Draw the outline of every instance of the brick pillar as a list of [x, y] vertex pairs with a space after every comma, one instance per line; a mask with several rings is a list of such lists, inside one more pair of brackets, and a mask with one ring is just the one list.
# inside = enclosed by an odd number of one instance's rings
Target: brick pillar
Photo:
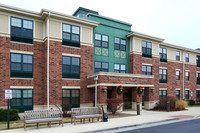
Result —
[[146, 87], [144, 90], [144, 109], [152, 109], [153, 108], [155, 104], [154, 97], [154, 88]]
[[[104, 111], [107, 112], [107, 87], [105, 86], [98, 86], [97, 91], [97, 107], [98, 105], [101, 109], [101, 105], [103, 105]], [[106, 89], [106, 91], [102, 91], [105, 89]]]
[[133, 110], [137, 110], [137, 104], [139, 101], [140, 105], [140, 109], [142, 109], [142, 93], [139, 97], [139, 94], [137, 92], [137, 87], [133, 87], [135, 88], [132, 88], [132, 108]]

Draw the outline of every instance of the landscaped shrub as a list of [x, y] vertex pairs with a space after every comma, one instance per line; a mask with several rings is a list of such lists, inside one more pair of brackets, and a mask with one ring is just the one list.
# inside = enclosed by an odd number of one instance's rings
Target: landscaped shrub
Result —
[[170, 111], [176, 110], [176, 101], [179, 100], [175, 97], [172, 97], [169, 96], [161, 98], [154, 108], [154, 110], [166, 110], [167, 108], [167, 103], [169, 100], [170, 104]]
[[[10, 109], [10, 120], [13, 121], [14, 121], [19, 119], [18, 112], [19, 114], [18, 110], [14, 109]], [[7, 109], [0, 109], [0, 121], [7, 121]]]
[[200, 105], [200, 100], [199, 96], [196, 100], [196, 104], [199, 105]]
[[120, 99], [114, 98], [110, 98], [112, 99], [107, 99], [107, 105], [108, 109], [107, 107], [108, 111], [112, 112], [112, 114], [115, 114], [117, 110], [119, 110], [121, 108], [122, 104], [122, 100]]
[[176, 109], [179, 110], [184, 110], [188, 105], [188, 103], [186, 101], [182, 100], [177, 100], [176, 103]]
[[190, 105], [195, 105], [195, 100], [189, 99], [191, 100], [187, 100], [189, 106]]

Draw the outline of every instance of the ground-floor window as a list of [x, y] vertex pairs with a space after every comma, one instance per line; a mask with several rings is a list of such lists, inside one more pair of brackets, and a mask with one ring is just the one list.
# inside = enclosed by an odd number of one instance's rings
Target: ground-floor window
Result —
[[185, 99], [189, 99], [189, 90], [186, 90], [185, 93]]
[[112, 98], [112, 89], [107, 89], [107, 97], [108, 99]]
[[167, 90], [159, 90], [159, 99], [160, 99], [167, 96]]
[[176, 98], [179, 99], [180, 99], [180, 90], [176, 90]]
[[200, 90], [197, 90], [196, 94], [197, 92], [197, 98], [200, 98]]
[[78, 89], [63, 89], [62, 96], [62, 104], [66, 104], [66, 105], [70, 104], [72, 108], [80, 107], [80, 90]]
[[17, 109], [20, 111], [18, 112], [23, 112], [27, 110], [33, 110], [33, 90], [17, 89], [19, 90], [12, 90], [12, 94], [11, 107], [13, 109]]

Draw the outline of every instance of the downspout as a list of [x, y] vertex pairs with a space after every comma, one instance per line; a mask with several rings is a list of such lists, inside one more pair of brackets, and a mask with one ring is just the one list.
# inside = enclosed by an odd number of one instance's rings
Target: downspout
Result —
[[184, 85], [185, 81], [184, 79], [185, 75], [184, 77], [185, 73], [185, 69], [184, 71], [185, 67], [184, 60], [184, 53], [185, 49], [182, 53], [182, 57], [183, 65], [183, 100], [184, 98], [185, 90]]
[[47, 20], [47, 108], [49, 111], [49, 22], [50, 12], [49, 12]]

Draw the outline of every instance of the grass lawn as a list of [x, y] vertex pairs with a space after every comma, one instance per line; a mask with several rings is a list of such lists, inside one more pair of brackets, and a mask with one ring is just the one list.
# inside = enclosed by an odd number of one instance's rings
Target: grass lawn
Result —
[[[23, 120], [20, 120], [16, 121], [10, 121], [10, 129], [21, 128], [25, 127], [24, 126], [24, 121]], [[7, 121], [5, 122], [0, 122], [0, 130], [4, 130], [7, 129]], [[63, 118], [63, 122], [66, 123], [67, 123], [71, 122], [71, 118], [67, 117], [69, 118]], [[27, 124], [27, 127], [31, 127], [35, 126], [37, 129], [36, 124]], [[39, 123], [39, 125], [47, 125], [47, 123]], [[52, 122], [52, 124], [57, 124], [60, 122]]]

